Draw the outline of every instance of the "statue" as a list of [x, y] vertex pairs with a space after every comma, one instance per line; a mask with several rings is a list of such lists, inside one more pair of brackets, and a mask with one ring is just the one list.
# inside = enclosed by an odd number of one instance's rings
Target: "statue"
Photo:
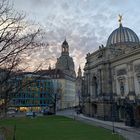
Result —
[[119, 20], [118, 20], [121, 26], [122, 22], [122, 15], [119, 14]]
[[101, 46], [99, 46], [99, 50], [101, 50]]
[[104, 48], [104, 45], [102, 43], [101, 47]]

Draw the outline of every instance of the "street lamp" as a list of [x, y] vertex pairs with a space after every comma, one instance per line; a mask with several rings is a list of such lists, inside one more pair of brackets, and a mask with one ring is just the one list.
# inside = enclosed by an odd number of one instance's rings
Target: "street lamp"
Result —
[[16, 135], [15, 137], [16, 131], [16, 125], [14, 125], [14, 129], [13, 140], [16, 140]]

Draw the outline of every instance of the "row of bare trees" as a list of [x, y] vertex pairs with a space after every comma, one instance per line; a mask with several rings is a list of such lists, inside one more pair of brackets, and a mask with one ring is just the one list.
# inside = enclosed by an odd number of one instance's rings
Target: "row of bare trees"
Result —
[[[41, 38], [41, 30], [34, 25], [26, 21], [26, 18], [25, 14], [16, 12], [11, 5], [10, 5], [8, 0], [4, 0], [0, 1], [0, 107], [3, 105], [5, 109], [5, 113], [6, 112], [8, 104], [12, 96], [11, 95], [13, 90], [13, 86], [9, 85], [10, 81], [16, 77], [17, 73], [22, 72], [20, 71], [25, 71], [27, 68], [25, 64], [26, 62], [26, 56], [31, 56], [29, 55], [35, 51], [32, 50], [34, 50], [42, 45], [40, 38]], [[2, 100], [4, 100], [4, 104], [1, 103]], [[38, 69], [41, 66], [39, 65]], [[14, 93], [15, 94], [18, 92]]]

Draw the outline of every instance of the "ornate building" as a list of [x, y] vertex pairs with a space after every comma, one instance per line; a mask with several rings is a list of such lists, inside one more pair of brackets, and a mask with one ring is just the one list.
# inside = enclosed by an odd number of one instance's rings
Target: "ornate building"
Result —
[[105, 47], [101, 45], [98, 50], [92, 53], [88, 53], [86, 57], [86, 62], [84, 70], [85, 84], [84, 82], [85, 88], [85, 92], [86, 96], [85, 103], [85, 114], [101, 119], [108, 120], [125, 121], [126, 125], [140, 125], [140, 44], [139, 39], [135, 32], [128, 28], [123, 26], [121, 22], [122, 17], [120, 15], [119, 23], [119, 27], [113, 31], [110, 35], [108, 39]]
[[82, 74], [81, 67], [79, 66], [78, 70], [78, 74], [76, 80], [76, 95], [77, 105], [80, 106], [78, 107], [82, 109], [83, 101], [83, 96], [84, 98], [83, 94], [84, 92], [83, 91], [83, 86], [84, 88], [83, 83], [84, 82]]
[[56, 68], [52, 70], [50, 66], [48, 70], [43, 70], [39, 71], [39, 75], [40, 74], [46, 75], [50, 77], [53, 83], [54, 91], [55, 96], [56, 94], [56, 109], [59, 110], [66, 108], [69, 108], [75, 106], [75, 101], [76, 91], [75, 84], [76, 76], [74, 67], [74, 63], [72, 57], [69, 56], [69, 46], [66, 40], [62, 43], [61, 49], [62, 49], [61, 55], [57, 60], [56, 64]]
[[76, 77], [74, 65], [73, 58], [69, 56], [69, 47], [68, 43], [65, 38], [65, 40], [62, 44], [61, 49], [61, 55], [57, 60], [56, 64], [56, 68], [54, 69], [58, 70], [58, 69], [63, 72], [64, 78], [59, 78], [59, 83], [61, 83], [62, 90], [60, 91], [62, 91], [61, 96], [61, 107], [59, 109], [67, 108], [75, 106], [75, 100], [76, 92], [75, 83]]
[[74, 67], [74, 63], [72, 57], [69, 56], [69, 46], [66, 40], [62, 43], [62, 44], [61, 48], [62, 46], [61, 56], [57, 59], [56, 68], [56, 69], [60, 69], [61, 70], [65, 73], [66, 73], [71, 76], [71, 77], [76, 78], [75, 70]]

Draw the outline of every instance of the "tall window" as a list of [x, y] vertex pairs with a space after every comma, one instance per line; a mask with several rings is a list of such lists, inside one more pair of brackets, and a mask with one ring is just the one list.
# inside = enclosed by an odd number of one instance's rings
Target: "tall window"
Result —
[[121, 79], [120, 84], [120, 92], [123, 97], [125, 93], [125, 86], [123, 81]]
[[62, 48], [62, 52], [65, 52], [65, 48]]

